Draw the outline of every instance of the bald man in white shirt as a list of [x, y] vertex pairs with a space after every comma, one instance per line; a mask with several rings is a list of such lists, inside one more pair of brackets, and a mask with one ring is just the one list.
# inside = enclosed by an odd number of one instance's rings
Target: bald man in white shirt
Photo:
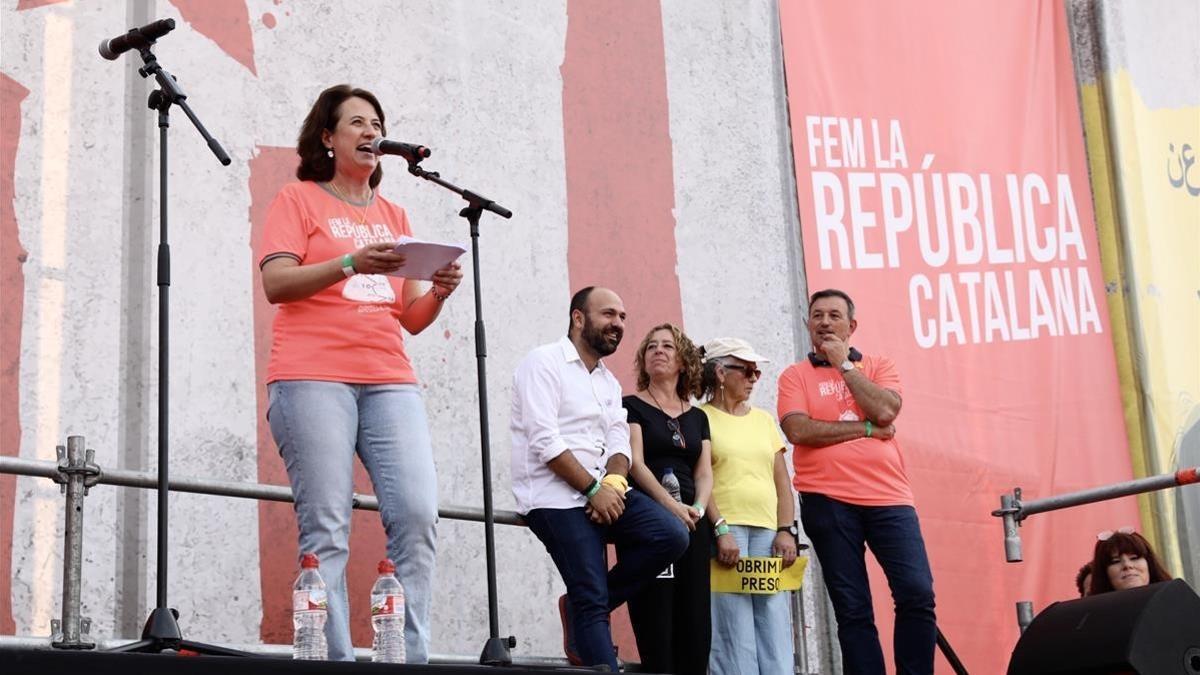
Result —
[[[623, 335], [625, 312], [621, 299], [611, 290], [587, 286], [572, 297], [568, 336], [532, 351], [520, 362], [514, 377], [512, 413], [512, 484], [518, 510], [549, 552], [567, 586], [567, 644], [573, 642], [581, 666], [607, 665], [615, 673], [618, 669], [610, 633], [609, 613], [681, 556], [690, 541], [685, 526], [652, 499], [628, 485], [627, 476], [631, 462], [629, 432], [620, 384], [600, 359], [614, 353]], [[608, 571], [605, 559], [605, 543], [615, 543], [618, 563]]]

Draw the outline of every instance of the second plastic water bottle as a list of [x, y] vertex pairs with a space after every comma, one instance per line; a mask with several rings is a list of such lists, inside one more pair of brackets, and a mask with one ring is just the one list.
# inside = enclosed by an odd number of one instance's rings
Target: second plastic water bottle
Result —
[[673, 468], [668, 467], [664, 469], [661, 483], [671, 497], [678, 502], [682, 502], [681, 493], [681, 486], [679, 480], [674, 474]]
[[293, 658], [299, 660], [327, 660], [327, 643], [324, 631], [327, 615], [327, 605], [326, 586], [319, 572], [319, 561], [314, 553], [304, 553], [301, 560], [301, 571], [293, 587], [293, 609], [294, 643]]
[[379, 576], [371, 590], [371, 612], [374, 634], [372, 657], [373, 662], [394, 663], [404, 663], [406, 658], [404, 636], [405, 614], [405, 601], [403, 587], [394, 575], [395, 565], [389, 558], [379, 562], [378, 570]]

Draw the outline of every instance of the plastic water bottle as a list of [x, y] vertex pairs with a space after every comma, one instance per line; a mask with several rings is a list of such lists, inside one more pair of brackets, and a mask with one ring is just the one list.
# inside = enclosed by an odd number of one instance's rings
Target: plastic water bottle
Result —
[[394, 575], [395, 565], [389, 558], [379, 562], [378, 570], [379, 576], [371, 589], [371, 612], [374, 635], [372, 651], [372, 661], [387, 663], [405, 663], [406, 657], [404, 637], [405, 615], [405, 600], [403, 587]]
[[681, 488], [679, 480], [674, 474], [673, 468], [667, 467], [664, 471], [661, 481], [662, 486], [666, 489], [669, 495], [677, 502], [682, 502], [681, 495]]
[[327, 605], [326, 586], [319, 572], [319, 562], [315, 553], [304, 553], [301, 560], [301, 571], [293, 587], [293, 615], [294, 641], [293, 658], [299, 660], [326, 660], [328, 649], [324, 630], [327, 617]]

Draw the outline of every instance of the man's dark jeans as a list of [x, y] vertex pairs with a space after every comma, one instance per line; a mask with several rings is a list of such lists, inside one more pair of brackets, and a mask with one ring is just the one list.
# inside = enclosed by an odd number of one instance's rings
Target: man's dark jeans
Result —
[[909, 506], [870, 507], [853, 505], [813, 493], [801, 493], [801, 518], [805, 532], [812, 541], [835, 612], [845, 675], [873, 675], [886, 672], [874, 616], [865, 560], [864, 544], [869, 547], [886, 574], [895, 605], [894, 655], [897, 675], [928, 675], [932, 673], [936, 634], [932, 576], [915, 509]]
[[[543, 543], [557, 567], [567, 588], [572, 625], [577, 650], [585, 665], [608, 664], [614, 673], [618, 670], [610, 632], [609, 613], [627, 600], [683, 553], [689, 542], [688, 531], [682, 522], [651, 499], [637, 490], [630, 490], [626, 496], [625, 510], [615, 523], [604, 527], [592, 522], [582, 507], [569, 509], [533, 509], [525, 517], [528, 526]], [[605, 566], [605, 543], [615, 543], [618, 563], [610, 570]]]

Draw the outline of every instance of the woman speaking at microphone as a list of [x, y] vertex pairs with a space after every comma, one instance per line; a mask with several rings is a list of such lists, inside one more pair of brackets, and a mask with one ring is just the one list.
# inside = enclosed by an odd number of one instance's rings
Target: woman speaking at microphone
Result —
[[457, 261], [437, 271], [428, 290], [420, 281], [393, 276], [406, 260], [392, 250], [398, 237], [412, 234], [405, 211], [376, 193], [383, 171], [370, 145], [385, 134], [385, 117], [376, 96], [367, 91], [340, 84], [322, 92], [305, 118], [298, 140], [298, 181], [283, 187], [270, 207], [256, 255], [267, 300], [277, 305], [268, 373], [268, 420], [294, 492], [301, 552], [316, 552], [328, 590], [328, 621], [326, 627], [330, 660], [353, 660], [345, 577], [352, 510], [353, 458], [357, 454], [371, 478], [387, 537], [387, 549], [406, 592], [405, 642], [408, 662], [427, 662], [437, 514], [436, 476], [425, 406], [400, 329], [415, 335], [430, 326], [463, 277]]

